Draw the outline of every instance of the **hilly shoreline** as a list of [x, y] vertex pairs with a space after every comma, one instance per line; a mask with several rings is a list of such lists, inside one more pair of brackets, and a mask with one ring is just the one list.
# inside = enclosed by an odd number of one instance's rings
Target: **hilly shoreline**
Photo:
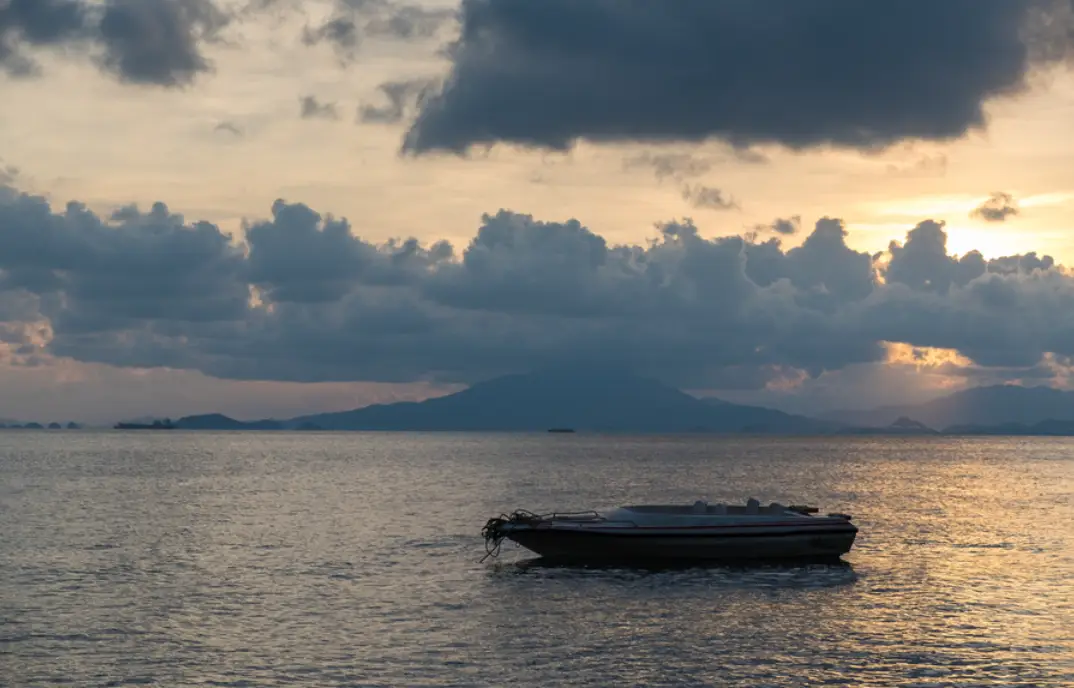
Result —
[[874, 410], [824, 414], [815, 418], [762, 407], [736, 404], [715, 398], [698, 398], [655, 380], [621, 372], [568, 369], [506, 376], [473, 385], [463, 391], [422, 401], [372, 405], [345, 411], [305, 415], [287, 419], [239, 420], [217, 413], [184, 416], [169, 426], [176, 430], [413, 431], [544, 432], [552, 429], [602, 433], [663, 433], [807, 435], [1027, 435], [1074, 436], [1074, 394], [1044, 387], [1033, 388], [1007, 385], [970, 389], [915, 406], [887, 407]]

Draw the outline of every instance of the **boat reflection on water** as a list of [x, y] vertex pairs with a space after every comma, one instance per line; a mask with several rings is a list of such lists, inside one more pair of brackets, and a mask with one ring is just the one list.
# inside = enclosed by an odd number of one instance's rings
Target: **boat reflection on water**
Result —
[[718, 563], [714, 562], [654, 562], [636, 561], [628, 564], [602, 563], [581, 563], [536, 557], [511, 561], [498, 561], [487, 567], [488, 576], [512, 587], [526, 580], [558, 581], [571, 585], [591, 585], [601, 590], [605, 585], [642, 584], [648, 587], [670, 585], [678, 589], [699, 587], [709, 590], [747, 590], [771, 592], [781, 590], [821, 590], [855, 585], [860, 577], [851, 563], [843, 560], [816, 562], [803, 561]]

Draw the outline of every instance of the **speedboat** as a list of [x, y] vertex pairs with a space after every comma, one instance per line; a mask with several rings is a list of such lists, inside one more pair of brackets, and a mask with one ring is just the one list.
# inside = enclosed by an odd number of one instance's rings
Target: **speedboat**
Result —
[[588, 512], [537, 514], [523, 510], [489, 519], [482, 530], [486, 545], [486, 558], [497, 555], [503, 540], [507, 539], [547, 559], [584, 562], [629, 561], [677, 561], [742, 562], [766, 560], [837, 560], [851, 549], [858, 531], [849, 514], [831, 513], [820, 517], [817, 507], [804, 506], [762, 505], [752, 497], [744, 505], [712, 504], [699, 500], [692, 505], [646, 505], [622, 506], [606, 513]]

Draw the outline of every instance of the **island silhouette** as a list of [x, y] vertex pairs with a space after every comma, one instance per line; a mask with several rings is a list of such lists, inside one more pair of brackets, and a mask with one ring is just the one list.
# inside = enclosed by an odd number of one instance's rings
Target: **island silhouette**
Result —
[[959, 434], [1074, 435], [1074, 393], [1049, 388], [1002, 385], [969, 389], [919, 405], [830, 413], [817, 417], [793, 414], [769, 408], [731, 403], [717, 398], [699, 398], [651, 378], [612, 367], [571, 366], [504, 376], [478, 383], [462, 391], [422, 401], [372, 405], [345, 411], [304, 415], [288, 419], [238, 420], [219, 413], [185, 416], [174, 422], [116, 424], [118, 429], [366, 431], [469, 431], [536, 432], [779, 434], [792, 435], [861, 434], [919, 435]]

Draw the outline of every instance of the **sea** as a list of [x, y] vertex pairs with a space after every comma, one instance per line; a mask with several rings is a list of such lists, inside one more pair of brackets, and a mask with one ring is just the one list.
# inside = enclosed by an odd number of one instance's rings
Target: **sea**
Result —
[[[801, 438], [697, 436], [647, 437], [556, 434], [0, 431], [0, 686], [1074, 686], [1074, 440], [1058, 438]], [[837, 565], [702, 567], [667, 570], [554, 566], [510, 545], [485, 562], [481, 525], [501, 512], [597, 509], [628, 503], [719, 501], [743, 503], [748, 497], [850, 513], [861, 530], [853, 550]]]

